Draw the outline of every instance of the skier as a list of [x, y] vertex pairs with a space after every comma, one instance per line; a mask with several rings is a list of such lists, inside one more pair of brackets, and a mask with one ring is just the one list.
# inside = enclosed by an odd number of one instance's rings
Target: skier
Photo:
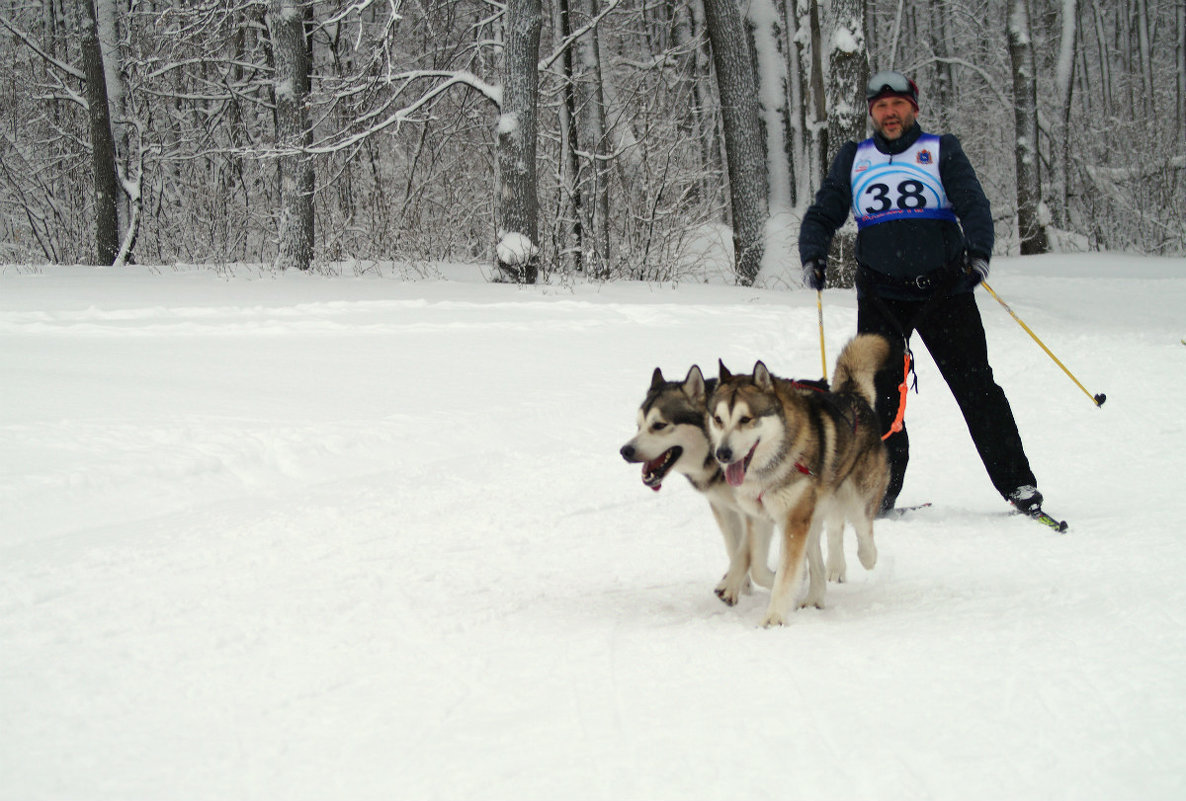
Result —
[[[987, 277], [995, 237], [989, 203], [956, 136], [924, 133], [917, 122], [919, 90], [913, 80], [897, 71], [875, 73], [867, 84], [867, 101], [875, 135], [860, 143], [849, 141], [841, 147], [800, 227], [799, 248], [805, 285], [820, 291], [825, 286], [827, 254], [834, 234], [852, 210], [858, 225], [855, 252], [857, 262], [858, 332], [884, 334], [898, 349], [876, 379], [878, 417], [887, 432], [899, 414], [904, 354], [913, 331], [917, 331], [957, 401], [978, 452], [996, 490], [1020, 511], [1038, 517], [1043, 499], [1029, 465], [1008, 400], [993, 379], [982, 322], [972, 290]], [[904, 480], [910, 443], [904, 426], [886, 439], [892, 477], [880, 508], [883, 516], [893, 510]]]

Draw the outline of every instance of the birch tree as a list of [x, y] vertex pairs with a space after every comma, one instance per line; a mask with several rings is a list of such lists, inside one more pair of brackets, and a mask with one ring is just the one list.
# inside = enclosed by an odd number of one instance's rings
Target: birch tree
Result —
[[124, 26], [117, 0], [95, 0], [96, 24], [103, 62], [118, 182], [121, 190], [117, 198], [117, 213], [123, 224], [119, 250], [113, 264], [119, 266], [134, 261], [134, 249], [139, 237], [142, 209], [142, 180], [144, 168], [144, 154], [142, 150], [142, 126], [133, 117], [133, 103], [125, 79]]

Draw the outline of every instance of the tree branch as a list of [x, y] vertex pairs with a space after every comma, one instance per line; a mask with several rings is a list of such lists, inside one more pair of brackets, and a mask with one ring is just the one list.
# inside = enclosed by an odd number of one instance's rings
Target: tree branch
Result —
[[79, 80], [85, 80], [85, 76], [82, 71], [60, 61], [49, 54], [29, 35], [18, 28], [4, 16], [0, 16], [0, 25], [8, 30], [19, 40], [53, 67]]

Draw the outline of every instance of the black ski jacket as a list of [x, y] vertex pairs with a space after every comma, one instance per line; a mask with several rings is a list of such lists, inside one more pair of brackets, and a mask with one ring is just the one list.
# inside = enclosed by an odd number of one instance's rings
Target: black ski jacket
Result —
[[[858, 293], [907, 300], [920, 300], [929, 297], [936, 288], [916, 286], [915, 279], [961, 262], [965, 250], [969, 256], [990, 260], [995, 237], [990, 206], [972, 166], [954, 134], [943, 134], [940, 138], [939, 175], [959, 223], [934, 219], [896, 220], [868, 226], [857, 234], [855, 253], [859, 266]], [[851, 210], [852, 199], [850, 175], [858, 143], [849, 141], [840, 148], [811, 207], [807, 211], [800, 226], [799, 251], [802, 263], [827, 256], [834, 233], [843, 225]], [[875, 147], [885, 154], [899, 154], [911, 146], [924, 133], [917, 123], [894, 142], [874, 133]], [[955, 286], [944, 286], [950, 292], [971, 291], [975, 285], [973, 279], [961, 277]]]

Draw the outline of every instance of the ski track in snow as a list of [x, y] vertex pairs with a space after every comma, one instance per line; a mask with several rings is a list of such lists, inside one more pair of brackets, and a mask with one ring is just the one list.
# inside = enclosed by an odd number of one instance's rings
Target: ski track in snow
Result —
[[[826, 609], [798, 611], [785, 629], [758, 629], [768, 595], [759, 588], [729, 609], [711, 593], [727, 561], [706, 503], [676, 476], [653, 494], [618, 456], [654, 367], [681, 377], [692, 363], [747, 372], [760, 357], [779, 375], [819, 377], [815, 294], [706, 286], [506, 287], [473, 281], [221, 278], [202, 271], [56, 269], [0, 271], [0, 717], [0, 799], [404, 798], [1175, 799], [1186, 796], [1186, 606], [1182, 466], [1186, 260], [1091, 256], [994, 260], [992, 285], [1092, 391], [1109, 394], [1098, 410], [988, 295], [978, 297], [997, 378], [1007, 391], [1050, 511], [1072, 525], [1061, 537], [1009, 512], [988, 484], [945, 385], [916, 341], [920, 390], [907, 401], [913, 457], [901, 501], [935, 506], [877, 525], [880, 563], [868, 573], [851, 558], [848, 583], [829, 586]], [[851, 293], [824, 293], [828, 367], [856, 325]]]

